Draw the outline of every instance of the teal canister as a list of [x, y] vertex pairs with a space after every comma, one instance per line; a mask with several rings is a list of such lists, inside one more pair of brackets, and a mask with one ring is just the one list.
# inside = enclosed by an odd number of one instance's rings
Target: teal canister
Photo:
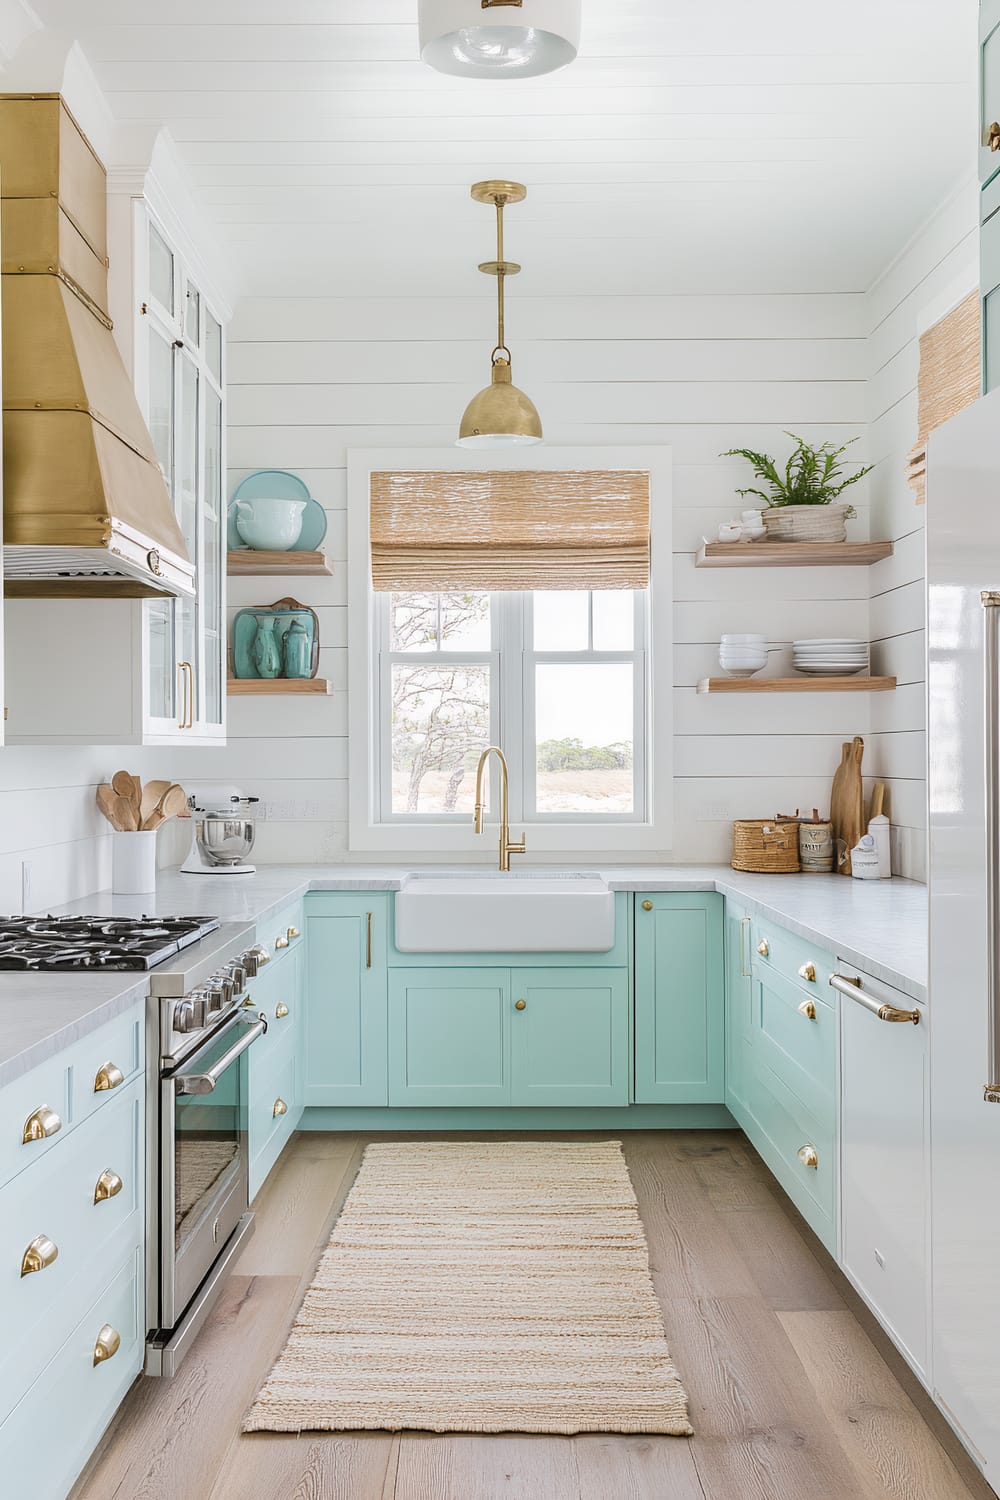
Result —
[[274, 679], [280, 675], [282, 664], [282, 653], [274, 632], [277, 621], [275, 616], [270, 614], [256, 615], [257, 630], [253, 646], [253, 660], [260, 678]]
[[311, 677], [312, 644], [309, 633], [300, 619], [294, 617], [285, 633], [282, 648], [284, 676], [290, 679], [304, 679]]

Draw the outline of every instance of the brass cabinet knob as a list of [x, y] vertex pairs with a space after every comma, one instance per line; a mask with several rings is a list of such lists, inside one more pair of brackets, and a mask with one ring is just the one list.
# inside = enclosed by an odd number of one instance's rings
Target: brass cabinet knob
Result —
[[52, 1265], [58, 1256], [58, 1248], [46, 1235], [38, 1235], [29, 1245], [23, 1255], [20, 1274], [22, 1278], [30, 1274], [38, 1272]]
[[519, 1011], [524, 1011], [526, 1008], [526, 1001], [523, 999], [518, 999], [515, 1004], [515, 1009]]
[[289, 938], [285, 936], [280, 936], [275, 939], [274, 946], [276, 950], [288, 948], [289, 944]]
[[60, 1131], [62, 1127], [61, 1118], [52, 1110], [46, 1106], [41, 1106], [29, 1116], [24, 1126], [22, 1136], [22, 1143], [27, 1144], [38, 1141], [52, 1136]]
[[815, 983], [817, 979], [817, 974], [815, 966], [812, 962], [807, 962], [800, 967], [798, 971], [799, 977], [808, 982]]
[[757, 952], [761, 957], [769, 957], [769, 941], [763, 937], [757, 946]]
[[983, 131], [983, 145], [993, 152], [1000, 152], [1000, 122], [994, 121]]
[[276, 1006], [275, 1011], [275, 1015], [276, 1019], [281, 1019], [289, 1017], [290, 1011], [288, 1005], [283, 1002], [279, 1002]]
[[99, 1092], [112, 1090], [122, 1085], [125, 1080], [125, 1076], [121, 1069], [112, 1062], [108, 1062], [98, 1069], [95, 1079], [94, 1092]]
[[810, 1021], [815, 1021], [817, 1018], [817, 1012], [815, 1002], [809, 999], [802, 1002], [798, 1007], [798, 1013]]
[[293, 926], [287, 927], [287, 937], [290, 941], [298, 938], [302, 935], [299, 930]]
[[813, 1144], [809, 1143], [798, 1149], [797, 1156], [802, 1165], [807, 1168], [818, 1169], [819, 1159], [817, 1150]]
[[647, 912], [653, 911], [653, 904], [650, 900], [646, 900], [642, 902], [642, 909]]
[[287, 1114], [288, 1108], [286, 1102], [279, 1097], [275, 1101], [273, 1108], [272, 1117], [275, 1118]]
[[101, 1329], [96, 1339], [93, 1354], [93, 1363], [94, 1367], [113, 1358], [120, 1348], [121, 1342], [119, 1333], [110, 1325], [106, 1324]]
[[123, 1179], [111, 1169], [106, 1169], [99, 1177], [95, 1186], [94, 1197], [93, 1201], [95, 1205], [111, 1199], [119, 1194], [123, 1187]]

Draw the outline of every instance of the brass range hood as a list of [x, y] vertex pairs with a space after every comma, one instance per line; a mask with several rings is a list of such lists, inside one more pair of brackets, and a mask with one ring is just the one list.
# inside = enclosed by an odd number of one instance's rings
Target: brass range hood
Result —
[[4, 591], [8, 597], [146, 597], [194, 595], [194, 573], [156, 455], [113, 335], [107, 300], [106, 172], [58, 95], [0, 95], [0, 268], [2, 272], [3, 496]]

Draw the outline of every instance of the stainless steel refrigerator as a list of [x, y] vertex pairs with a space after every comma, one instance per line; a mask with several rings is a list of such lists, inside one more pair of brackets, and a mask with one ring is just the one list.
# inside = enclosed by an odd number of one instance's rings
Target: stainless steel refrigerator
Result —
[[933, 1383], [937, 1399], [978, 1459], [994, 1489], [1000, 1490], [1000, 882], [1000, 684], [997, 637], [1000, 626], [1000, 391], [994, 391], [934, 433], [929, 443], [927, 509], [931, 1129]]

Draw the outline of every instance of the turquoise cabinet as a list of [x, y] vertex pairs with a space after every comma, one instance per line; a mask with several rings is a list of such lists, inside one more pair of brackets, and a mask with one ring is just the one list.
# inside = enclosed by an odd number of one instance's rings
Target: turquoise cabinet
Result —
[[636, 1103], [722, 1103], [725, 1097], [723, 898], [713, 892], [657, 893], [635, 897], [635, 1096]]
[[983, 183], [990, 181], [1000, 169], [1000, 150], [991, 149], [991, 127], [1000, 121], [1000, 0], [982, 0], [980, 14], [980, 55], [981, 59], [980, 88], [981, 107], [980, 176]]
[[297, 1126], [303, 1110], [304, 950], [299, 946], [283, 956], [279, 965], [272, 963], [260, 971], [249, 994], [255, 1008], [267, 1017], [268, 1032], [247, 1051], [247, 1103], [250, 1200], [256, 1196]]
[[510, 1103], [510, 971], [505, 969], [447, 967], [392, 971], [389, 986], [389, 1104], [395, 1106], [479, 1106], [502, 1105]]
[[374, 1106], [387, 1104], [387, 973], [386, 964], [389, 899], [385, 893], [335, 892], [314, 894], [307, 899], [307, 994], [304, 1054], [304, 1102], [306, 1106]]
[[745, 1051], [751, 1044], [753, 979], [751, 965], [752, 921], [747, 911], [736, 902], [727, 899], [725, 907], [726, 1006], [725, 1015], [726, 1043], [726, 1103], [731, 1109], [734, 1101], [745, 1102], [748, 1060]]
[[517, 1106], [624, 1106], [628, 1104], [629, 988], [627, 970], [569, 969], [516, 969], [511, 976], [511, 1103]]

